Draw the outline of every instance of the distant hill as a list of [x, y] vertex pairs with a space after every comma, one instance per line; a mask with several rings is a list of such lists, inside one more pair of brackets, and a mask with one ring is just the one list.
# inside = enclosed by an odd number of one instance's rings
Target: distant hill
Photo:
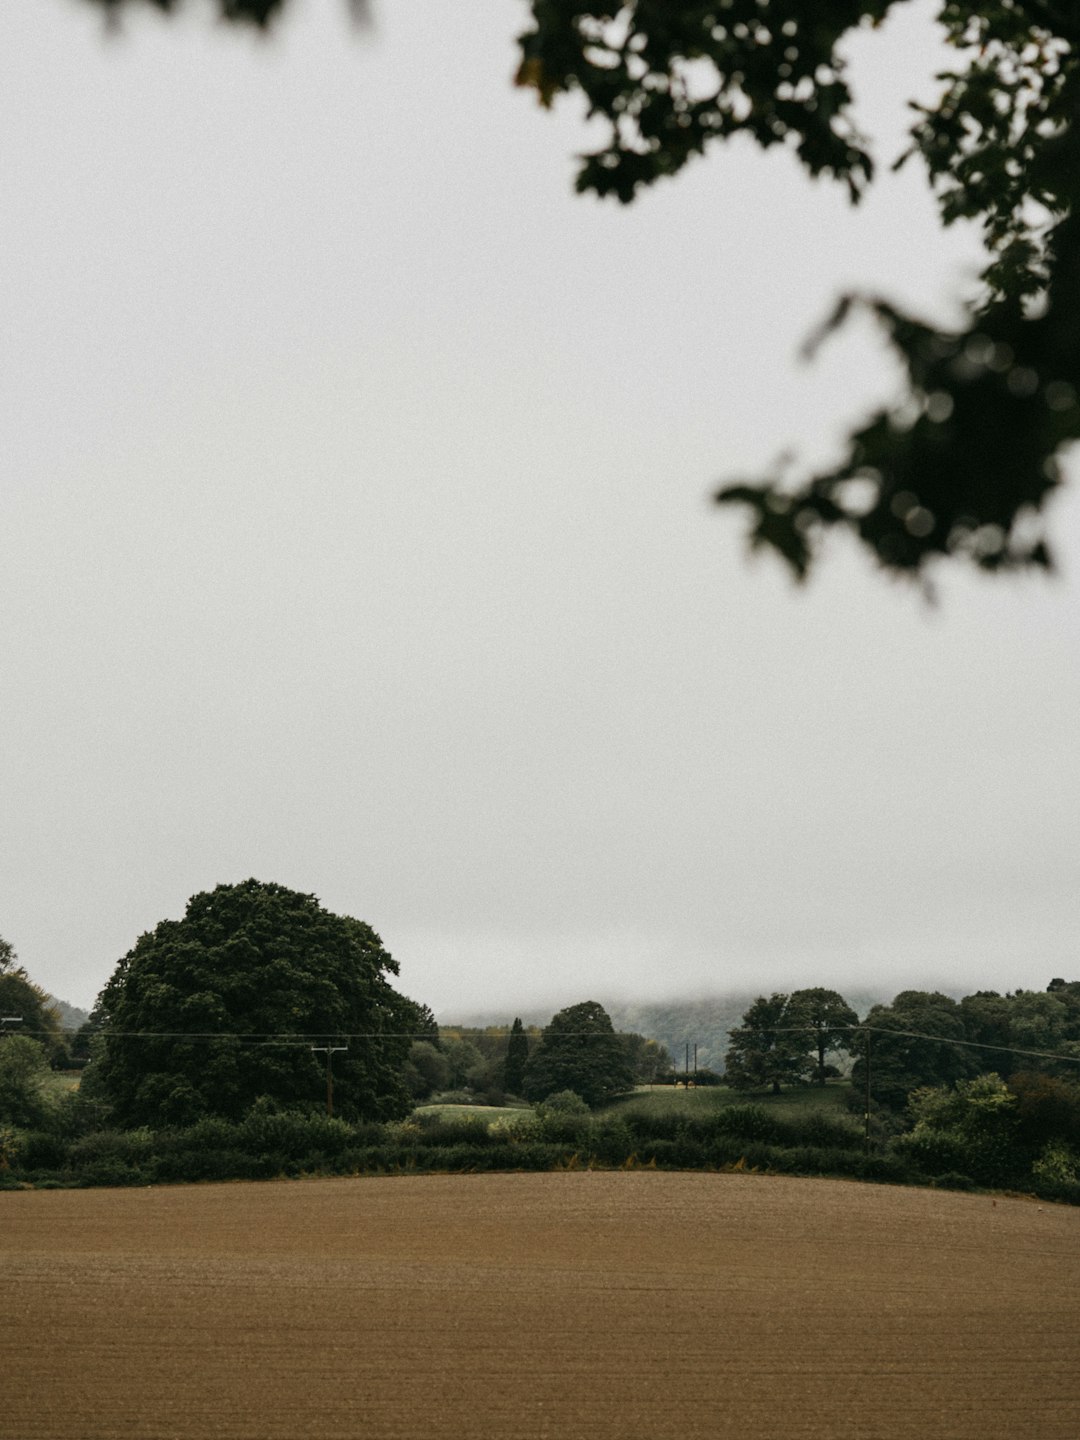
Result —
[[[694, 1065], [695, 1051], [699, 1068], [722, 1070], [729, 1041], [729, 1031], [738, 1026], [745, 1012], [762, 991], [758, 990], [725, 993], [691, 1000], [681, 999], [635, 1002], [608, 1000], [596, 995], [606, 1009], [616, 1030], [641, 1034], [666, 1046], [677, 1068], [683, 1069], [688, 1046], [691, 1069]], [[546, 1025], [555, 1011], [549, 1008], [532, 1006], [518, 1009], [512, 1013], [475, 1012], [440, 1015], [439, 1023], [481, 1028], [493, 1025], [509, 1025], [516, 1013], [526, 1025]], [[875, 1004], [890, 1002], [896, 993], [895, 987], [874, 990], [842, 990], [844, 997], [861, 1017]]]
[[49, 1000], [59, 1014], [62, 1026], [66, 1031], [75, 1032], [90, 1019], [89, 1013], [51, 995]]

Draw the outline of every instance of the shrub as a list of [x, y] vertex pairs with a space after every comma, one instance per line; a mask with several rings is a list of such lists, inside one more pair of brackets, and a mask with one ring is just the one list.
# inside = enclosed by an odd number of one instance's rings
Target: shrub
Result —
[[279, 1153], [293, 1160], [341, 1155], [353, 1140], [353, 1130], [345, 1121], [324, 1115], [286, 1110], [275, 1111], [256, 1105], [251, 1108], [235, 1130], [235, 1138], [240, 1148], [250, 1155], [262, 1155], [268, 1152]]
[[591, 1112], [583, 1099], [571, 1090], [554, 1093], [534, 1108], [540, 1137], [547, 1141], [583, 1145], [591, 1131]]
[[24, 1172], [64, 1170], [68, 1162], [68, 1142], [61, 1136], [49, 1131], [25, 1131], [20, 1138], [18, 1168]]
[[644, 1109], [629, 1109], [621, 1118], [633, 1136], [638, 1140], [672, 1141], [676, 1135], [685, 1131], [688, 1118], [672, 1110], [664, 1109], [651, 1110]]
[[484, 1118], [464, 1117], [442, 1120], [437, 1116], [418, 1116], [421, 1132], [422, 1143], [427, 1146], [448, 1147], [467, 1145], [477, 1148], [485, 1148], [494, 1142]]
[[603, 1123], [594, 1123], [589, 1129], [590, 1151], [593, 1157], [604, 1164], [621, 1165], [635, 1152], [636, 1148], [634, 1137], [628, 1125], [622, 1119], [613, 1119]]
[[962, 1191], [969, 1191], [976, 1188], [976, 1182], [968, 1175], [954, 1171], [949, 1171], [930, 1179], [931, 1187]]
[[[129, 1130], [106, 1130], [95, 1132], [72, 1141], [68, 1148], [69, 1163], [81, 1176], [98, 1167], [118, 1166], [122, 1167], [141, 1166], [150, 1158], [156, 1146], [157, 1137], [147, 1128]], [[123, 1183], [108, 1180], [87, 1183]]]
[[1080, 1193], [1080, 1156], [1065, 1143], [1059, 1141], [1048, 1143], [1032, 1165], [1032, 1178], [1040, 1194], [1054, 1198], [1073, 1199], [1075, 1193]]
[[21, 1148], [22, 1138], [15, 1128], [10, 1126], [0, 1125], [0, 1175], [10, 1170], [19, 1155]]
[[77, 1176], [77, 1184], [86, 1187], [122, 1187], [143, 1186], [153, 1183], [153, 1172], [146, 1171], [139, 1167], [128, 1164], [116, 1157], [105, 1156], [87, 1162], [80, 1166]]
[[769, 1140], [778, 1141], [784, 1138], [787, 1127], [782, 1117], [765, 1106], [749, 1104], [727, 1106], [717, 1111], [712, 1123], [721, 1134], [735, 1135], [748, 1140]]
[[811, 1110], [793, 1123], [793, 1129], [800, 1138], [810, 1145], [838, 1149], [859, 1149], [864, 1146], [865, 1138], [861, 1128], [844, 1117], [819, 1110]]

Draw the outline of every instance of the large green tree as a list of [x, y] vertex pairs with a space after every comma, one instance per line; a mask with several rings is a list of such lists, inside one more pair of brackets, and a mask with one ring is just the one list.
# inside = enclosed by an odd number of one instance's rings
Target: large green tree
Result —
[[616, 1034], [606, 1010], [596, 1001], [586, 1001], [561, 1010], [544, 1029], [539, 1043], [526, 1064], [524, 1075], [524, 1096], [539, 1102], [556, 1093], [571, 1090], [591, 1107], [633, 1088], [634, 1076], [622, 1039]]
[[848, 1052], [855, 1048], [854, 1027], [858, 1026], [858, 1015], [837, 991], [819, 987], [813, 987], [793, 992], [790, 996], [786, 1011], [787, 1023], [792, 1026], [805, 1026], [804, 1043], [808, 1043], [814, 1054], [816, 1081], [824, 1087], [826, 1079], [826, 1056], [830, 1051], [841, 1050]]
[[[1041, 513], [1062, 478], [1059, 456], [1080, 436], [1080, 51], [1080, 6], [1073, 0], [939, 0], [938, 21], [955, 57], [933, 105], [916, 105], [907, 157], [922, 161], [946, 225], [963, 218], [981, 226], [988, 256], [982, 287], [960, 327], [943, 328], [911, 316], [880, 296], [847, 297], [826, 331], [859, 302], [875, 316], [906, 373], [902, 392], [853, 431], [840, 462], [791, 482], [781, 474], [725, 484], [717, 501], [750, 507], [752, 544], [776, 550], [800, 578], [806, 574], [826, 532], [838, 528], [855, 537], [887, 571], [922, 575], [931, 562], [949, 556], [989, 571], [1052, 564]], [[855, 121], [842, 48], [855, 29], [878, 25], [907, 0], [531, 0], [517, 79], [549, 107], [562, 94], [583, 96], [589, 116], [607, 129], [602, 144], [582, 156], [577, 189], [630, 202], [643, 187], [675, 174], [694, 157], [735, 135], [790, 149], [810, 175], [838, 179], [856, 202], [874, 177], [875, 163]], [[222, 18], [267, 27], [284, 8], [287, 0], [216, 0]], [[112, 14], [137, 0], [91, 0]], [[180, 8], [181, 0], [147, 0], [163, 12]]]
[[317, 1106], [323, 1101], [326, 1057], [311, 1046], [333, 1044], [348, 1047], [333, 1056], [335, 1111], [344, 1118], [397, 1118], [411, 1108], [404, 1077], [411, 1035], [425, 1028], [421, 1009], [393, 989], [388, 980], [399, 968], [369, 924], [325, 910], [314, 897], [253, 879], [193, 896], [181, 921], [165, 920], [139, 940], [119, 964], [98, 1000], [102, 1025], [90, 1067], [95, 1092], [108, 1098], [122, 1124], [185, 1123], [207, 1113], [237, 1117], [262, 1095], [291, 1106]]
[[779, 1094], [784, 1084], [796, 1084], [805, 1079], [808, 1066], [806, 1029], [800, 1017], [793, 1021], [789, 1008], [789, 995], [774, 992], [770, 997], [759, 996], [744, 1014], [740, 1026], [729, 1032], [730, 1042], [725, 1061], [725, 1082], [736, 1089], [768, 1089]]
[[985, 1055], [965, 1044], [964, 1012], [956, 1001], [942, 993], [909, 990], [899, 993], [890, 1005], [876, 1005], [866, 1014], [860, 1038], [860, 1049], [852, 1069], [852, 1097], [855, 1104], [862, 1105], [868, 1082], [871, 1101], [894, 1111], [903, 1110], [911, 1093], [918, 1088], [950, 1085], [978, 1074], [985, 1066]]

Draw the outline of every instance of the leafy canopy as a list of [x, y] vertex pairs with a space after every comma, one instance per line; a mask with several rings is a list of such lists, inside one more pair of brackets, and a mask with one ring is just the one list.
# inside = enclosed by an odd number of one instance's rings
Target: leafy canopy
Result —
[[622, 1038], [616, 1034], [606, 1010], [598, 1002], [586, 1001], [558, 1012], [544, 1030], [540, 1042], [525, 1065], [523, 1092], [528, 1100], [541, 1101], [559, 1092], [572, 1091], [591, 1107], [631, 1089], [634, 1083], [634, 1075]]
[[858, 1023], [858, 1015], [837, 991], [821, 987], [814, 987], [793, 992], [789, 998], [786, 1013], [787, 1025], [803, 1028], [801, 1037], [804, 1050], [809, 1049], [812, 1053], [816, 1081], [822, 1086], [826, 1080], [826, 1055], [831, 1051], [841, 1050], [850, 1052], [858, 1043], [853, 1031]]
[[[980, 292], [960, 329], [942, 329], [903, 312], [881, 296], [846, 296], [822, 331], [827, 335], [858, 304], [874, 315], [906, 374], [902, 393], [853, 431], [842, 459], [830, 469], [789, 481], [781, 468], [762, 479], [730, 481], [716, 493], [717, 502], [750, 510], [750, 544], [777, 552], [800, 580], [807, 574], [827, 532], [836, 528], [856, 538], [888, 572], [923, 577], [929, 564], [948, 556], [987, 571], [1052, 566], [1042, 513], [1062, 478], [1060, 456], [1080, 435], [1080, 59], [1080, 7], [1072, 0], [941, 0], [936, 18], [955, 57], [933, 106], [915, 105], [909, 148], [894, 163], [922, 162], [946, 226], [961, 218], [980, 225], [989, 255]], [[874, 178], [875, 163], [856, 124], [843, 54], [844, 41], [859, 27], [876, 27], [905, 0], [531, 0], [516, 79], [549, 108], [562, 94], [583, 96], [589, 116], [607, 123], [604, 143], [581, 156], [576, 188], [628, 204], [641, 191], [735, 134], [790, 149], [811, 176], [838, 180], [856, 202]], [[222, 19], [268, 27], [287, 0], [216, 0]], [[90, 0], [114, 16], [131, 0]], [[181, 0], [146, 0], [167, 13]]]
[[46, 1083], [49, 1072], [44, 1045], [28, 1035], [0, 1033], [0, 1121], [27, 1127], [44, 1125], [48, 1117], [49, 1107], [46, 1092]]
[[[836, 526], [855, 536], [888, 571], [917, 574], [933, 559], [953, 555], [986, 570], [1051, 565], [1040, 513], [1061, 478], [1059, 453], [1080, 435], [1080, 219], [1075, 202], [1080, 183], [1080, 6], [1062, 0], [944, 0], [937, 17], [957, 62], [939, 78], [943, 88], [933, 106], [915, 106], [909, 148], [895, 163], [921, 159], [947, 225], [962, 217], [980, 224], [989, 254], [981, 292], [961, 331], [942, 330], [904, 313], [881, 297], [845, 297], [822, 332], [827, 335], [859, 303], [874, 314], [907, 374], [904, 393], [853, 432], [839, 465], [790, 484], [779, 471], [763, 480], [728, 483], [716, 500], [750, 508], [752, 544], [776, 550], [800, 579], [807, 573], [825, 532]], [[876, 26], [904, 0], [643, 0], [624, 5], [532, 0], [534, 28], [524, 36], [519, 82], [534, 87], [545, 106], [561, 93], [583, 93], [590, 114], [608, 122], [607, 143], [582, 158], [577, 188], [629, 202], [642, 187], [675, 173], [697, 154], [736, 133], [790, 148], [810, 174], [838, 178], [856, 202], [874, 176], [874, 164], [853, 117], [841, 45], [857, 26]]]
[[788, 994], [777, 992], [768, 997], [759, 996], [744, 1014], [740, 1025], [729, 1032], [730, 1042], [725, 1061], [725, 1082], [733, 1088], [747, 1090], [767, 1088], [778, 1094], [784, 1084], [795, 1084], [805, 1079], [807, 1065], [807, 1036], [800, 1023], [792, 1024]]
[[404, 1075], [411, 1034], [428, 1030], [422, 1009], [395, 991], [387, 981], [399, 968], [370, 925], [327, 912], [315, 897], [253, 879], [193, 896], [181, 921], [164, 920], [121, 960], [97, 1002], [103, 1023], [89, 1071], [95, 1091], [109, 1098], [120, 1121], [132, 1124], [190, 1123], [204, 1115], [240, 1116], [261, 1096], [289, 1106], [318, 1107], [325, 1095], [326, 1054], [312, 1051], [312, 1045], [345, 1045], [348, 1049], [333, 1056], [335, 1111], [344, 1118], [396, 1119], [410, 1110]]

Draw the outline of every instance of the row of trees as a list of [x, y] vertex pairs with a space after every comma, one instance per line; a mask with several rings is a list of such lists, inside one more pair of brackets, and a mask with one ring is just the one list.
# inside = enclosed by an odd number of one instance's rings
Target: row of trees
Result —
[[586, 1001], [559, 1011], [543, 1030], [515, 1018], [509, 1030], [497, 1025], [481, 1029], [446, 1027], [437, 1035], [412, 1043], [407, 1074], [410, 1091], [418, 1102], [440, 1095], [502, 1103], [507, 1095], [540, 1102], [559, 1090], [572, 1090], [592, 1106], [639, 1084], [671, 1075], [671, 1059], [665, 1047], [638, 1033], [616, 1033], [609, 1015], [599, 1002]]
[[735, 1088], [780, 1090], [781, 1086], [824, 1080], [837, 1069], [826, 1062], [827, 1054], [850, 1057], [853, 1104], [864, 1105], [868, 1095], [872, 1106], [896, 1113], [903, 1110], [912, 1094], [923, 1087], [952, 1087], [991, 1071], [1007, 1076], [1026, 1071], [1067, 1079], [1080, 1076], [1080, 983], [1053, 979], [1045, 992], [1020, 990], [1007, 995], [983, 990], [956, 1000], [939, 992], [904, 990], [888, 1005], [874, 1005], [861, 1020], [838, 992], [818, 988], [758, 997], [731, 1034], [724, 1079]]

